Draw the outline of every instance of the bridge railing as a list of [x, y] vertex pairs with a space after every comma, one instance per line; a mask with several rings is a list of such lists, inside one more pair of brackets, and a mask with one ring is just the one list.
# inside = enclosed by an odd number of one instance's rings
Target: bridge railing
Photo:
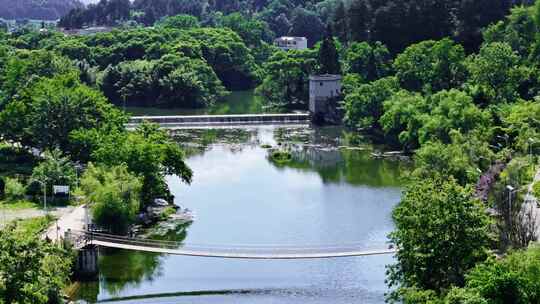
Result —
[[243, 254], [266, 255], [301, 254], [326, 253], [337, 253], [359, 251], [369, 252], [370, 250], [379, 251], [383, 251], [380, 246], [376, 248], [366, 248], [365, 244], [355, 243], [328, 245], [289, 245], [267, 244], [263, 245], [243, 244], [225, 245], [191, 244], [174, 241], [145, 239], [91, 232], [76, 232], [81, 236], [85, 238], [88, 242], [97, 241], [113, 244], [129, 245], [136, 247], [141, 247], [151, 249], [180, 250], [184, 252], [206, 252], [214, 254]]

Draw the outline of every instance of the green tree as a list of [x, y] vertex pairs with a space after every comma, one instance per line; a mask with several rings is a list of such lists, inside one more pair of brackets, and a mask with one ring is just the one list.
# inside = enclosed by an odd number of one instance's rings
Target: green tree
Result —
[[10, 102], [0, 114], [0, 131], [5, 138], [21, 144], [25, 146], [51, 150], [57, 148], [65, 152], [72, 152], [70, 136], [74, 130], [95, 128], [107, 123], [121, 125], [125, 122], [123, 116], [109, 104], [105, 98], [97, 91], [81, 84], [76, 74], [68, 74], [56, 76], [50, 79], [42, 79], [20, 93], [20, 97]]
[[364, 82], [369, 82], [388, 76], [392, 68], [391, 65], [391, 56], [387, 48], [379, 42], [377, 42], [372, 45], [366, 42], [355, 42], [350, 45], [345, 54], [345, 60], [347, 68], [347, 72], [359, 74]]
[[528, 153], [531, 147], [530, 145], [533, 144], [534, 152], [539, 147], [530, 142], [530, 139], [536, 140], [536, 139], [540, 138], [540, 104], [536, 101], [534, 102], [520, 102], [510, 105], [503, 105], [499, 115], [505, 132], [500, 136], [508, 136], [509, 142], [512, 148], [523, 153]]
[[386, 77], [368, 84], [363, 84], [356, 88], [350, 93], [346, 95], [344, 102], [345, 114], [344, 121], [348, 126], [361, 129], [369, 128], [373, 130], [381, 130], [379, 123], [380, 118], [383, 114], [383, 104], [386, 99], [390, 98], [393, 94], [399, 90], [399, 83], [395, 77]]
[[443, 143], [439, 141], [432, 141], [424, 143], [416, 152], [414, 157], [415, 163], [415, 169], [412, 175], [419, 178], [432, 178], [438, 176], [451, 176], [461, 185], [473, 184], [477, 182], [482, 172], [484, 172], [490, 167], [494, 157], [493, 152], [490, 150], [489, 143], [482, 139], [484, 138], [475, 134], [470, 134], [466, 136], [454, 130], [450, 132], [451, 143]]
[[41, 241], [37, 235], [30, 235], [20, 236], [15, 232], [16, 226], [8, 226], [7, 228], [0, 230], [0, 302], [8, 304], [17, 303], [34, 303], [39, 304], [62, 303], [62, 290], [68, 281], [71, 268], [71, 256], [64, 250], [52, 244]]
[[[466, 278], [467, 283], [462, 292], [468, 294], [475, 294], [482, 299], [484, 299], [484, 302], [477, 301], [473, 303], [491, 303], [495, 304], [512, 303], [538, 303], [540, 300], [540, 283], [537, 281], [540, 274], [540, 249], [537, 245], [528, 249], [514, 252], [509, 255], [500, 261], [496, 261], [492, 259], [484, 263], [478, 265], [470, 271]], [[469, 303], [467, 302], [458, 302], [461, 303]]]
[[425, 290], [432, 290], [438, 293], [454, 285], [463, 286], [465, 282], [465, 273], [478, 262], [485, 260], [489, 236], [489, 219], [480, 201], [474, 198], [472, 189], [458, 185], [454, 179], [447, 180], [437, 179], [418, 180], [408, 186], [399, 205], [393, 212], [393, 218], [397, 228], [390, 236], [391, 242], [399, 249], [396, 255], [397, 263], [389, 267], [389, 286], [399, 288], [389, 296], [394, 300], [399, 300], [400, 295], [399, 289], [408, 288], [417, 288]]
[[457, 88], [464, 82], [466, 74], [465, 61], [465, 54], [463, 48], [446, 37], [445, 39], [438, 41], [425, 41], [407, 47], [404, 52], [398, 55], [394, 62], [394, 67], [396, 74], [403, 88], [410, 90], [417, 91], [425, 90], [429, 92], [436, 92], [444, 89]]
[[469, 81], [471, 85], [477, 86], [482, 90], [489, 100], [495, 103], [508, 102], [514, 102], [517, 96], [517, 89], [521, 78], [520, 71], [518, 67], [519, 60], [519, 56], [512, 50], [511, 46], [506, 43], [494, 42], [496, 43], [487, 44], [482, 47], [479, 54], [472, 56], [467, 65], [470, 76]]
[[142, 183], [141, 179], [128, 172], [127, 166], [97, 167], [90, 163], [81, 179], [80, 187], [85, 197], [86, 202], [91, 205], [92, 211], [93, 221], [100, 226], [109, 229], [114, 233], [125, 233], [130, 225], [135, 222], [138, 213], [141, 207], [141, 199]]
[[32, 173], [31, 180], [36, 181], [40, 181], [46, 183], [48, 188], [46, 193], [51, 194], [53, 185], [60, 185], [75, 186], [77, 175], [75, 167], [68, 157], [63, 156], [61, 151], [57, 149], [50, 151], [45, 151], [43, 160], [33, 169]]
[[185, 29], [197, 28], [201, 26], [200, 25], [198, 18], [194, 16], [188, 15], [178, 15], [174, 16], [170, 16], [165, 18], [156, 24], [159, 26], [166, 27], [164, 28]]
[[486, 44], [497, 42], [502, 42], [507, 43], [523, 58], [528, 58], [533, 50], [533, 46], [536, 40], [537, 25], [536, 25], [534, 17], [531, 13], [530, 8], [522, 6], [517, 6], [511, 9], [511, 14], [506, 17], [506, 19], [491, 25], [483, 32], [484, 39]]
[[110, 166], [127, 165], [129, 172], [141, 178], [142, 184], [142, 206], [152, 203], [154, 199], [159, 198], [171, 199], [171, 195], [165, 179], [166, 175], [178, 175], [186, 184], [191, 182], [193, 173], [184, 161], [184, 154], [178, 144], [172, 141], [167, 134], [156, 125], [150, 124], [143, 124], [131, 133], [121, 129], [112, 129], [108, 128], [88, 130], [88, 131], [81, 130], [74, 135], [74, 140], [90, 151], [90, 161], [102, 165]]
[[418, 139], [418, 132], [423, 123], [423, 116], [429, 112], [429, 106], [424, 97], [417, 93], [412, 93], [402, 89], [383, 102], [383, 114], [380, 119], [379, 122], [384, 132], [386, 140], [390, 144], [402, 146], [406, 150], [411, 151], [419, 146]]
[[422, 144], [431, 140], [439, 140], [445, 143], [450, 143], [450, 131], [456, 130], [464, 134], [474, 131], [478, 133], [483, 137], [488, 137], [488, 131], [492, 124], [490, 112], [479, 109], [473, 102], [473, 99], [465, 93], [454, 89], [449, 91], [441, 91], [427, 98], [427, 102], [431, 108], [430, 112], [422, 117], [422, 127], [418, 130], [419, 143]]
[[325, 36], [319, 49], [318, 57], [319, 61], [319, 74], [341, 74], [341, 65], [335, 41], [330, 28], [327, 31]]
[[309, 97], [309, 75], [315, 72], [317, 60], [316, 58], [317, 54], [315, 50], [305, 50], [301, 51], [291, 51], [287, 52], [279, 51], [271, 56], [268, 61], [263, 67], [263, 81], [256, 91], [262, 98], [267, 107], [280, 110], [295, 109], [307, 110], [307, 104]]

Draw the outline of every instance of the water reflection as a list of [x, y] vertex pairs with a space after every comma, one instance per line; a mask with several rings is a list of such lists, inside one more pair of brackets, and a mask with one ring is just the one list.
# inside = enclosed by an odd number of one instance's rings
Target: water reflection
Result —
[[215, 115], [238, 114], [258, 114], [268, 112], [263, 108], [263, 104], [261, 98], [255, 94], [253, 90], [247, 91], [235, 91], [225, 97], [223, 101], [215, 103], [212, 107], [197, 109], [175, 108], [163, 108], [141, 107], [127, 107], [126, 110], [129, 114], [137, 116], [143, 116], [147, 115], [152, 116], [183, 115]]
[[[104, 248], [100, 248], [99, 260], [98, 261], [100, 274], [98, 282], [77, 282], [73, 288], [78, 289], [77, 294], [78, 299], [86, 302], [93, 303], [98, 302], [98, 295], [102, 292], [99, 288], [104, 288], [107, 293], [114, 296], [119, 294], [126, 289], [137, 289], [142, 283], [147, 284], [153, 282], [163, 275], [163, 262], [165, 258], [162, 254]], [[183, 242], [187, 236], [187, 230], [191, 223], [185, 223], [177, 224], [168, 222], [164, 222], [150, 229], [146, 232], [145, 236], [151, 239]]]
[[[184, 185], [176, 176], [167, 179], [178, 204], [194, 210], [196, 217], [192, 225], [181, 231], [160, 235], [164, 239], [171, 240], [186, 239], [186, 243], [213, 244], [342, 244], [359, 243], [369, 247], [385, 246], [386, 236], [393, 228], [390, 214], [400, 195], [400, 178], [404, 165], [399, 162], [372, 158], [369, 146], [351, 150], [343, 147], [343, 130], [336, 128], [312, 129], [260, 127], [246, 130], [181, 131], [175, 135], [181, 145], [195, 148], [187, 160], [196, 174], [192, 186]], [[130, 303], [162, 303], [167, 296], [169, 303], [224, 303], [380, 303], [384, 303], [384, 265], [393, 262], [391, 257], [350, 258], [331, 260], [282, 261], [253, 261], [210, 259], [175, 256], [164, 256], [123, 251], [114, 251], [100, 257], [101, 275], [99, 284], [87, 284], [82, 292], [96, 295], [90, 301], [121, 298]], [[262, 148], [263, 144], [289, 149], [293, 152], [293, 161], [283, 166], [275, 165], [267, 159], [268, 149]], [[196, 297], [194, 291], [202, 296]]]
[[296, 169], [309, 172], [313, 171], [318, 173], [324, 183], [345, 183], [355, 185], [365, 185], [373, 187], [397, 187], [401, 185], [403, 172], [408, 169], [408, 165], [394, 161], [379, 159], [374, 159], [369, 151], [314, 147], [292, 148], [289, 147], [292, 158], [292, 162], [278, 163], [272, 161], [268, 158], [271, 163], [278, 168]]

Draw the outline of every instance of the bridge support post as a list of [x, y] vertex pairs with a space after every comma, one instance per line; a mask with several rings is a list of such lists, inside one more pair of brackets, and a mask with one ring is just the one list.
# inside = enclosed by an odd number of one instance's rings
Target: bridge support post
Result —
[[77, 256], [75, 268], [75, 275], [77, 279], [84, 280], [94, 280], [98, 278], [99, 271], [98, 264], [98, 247], [94, 245], [89, 245], [77, 251]]

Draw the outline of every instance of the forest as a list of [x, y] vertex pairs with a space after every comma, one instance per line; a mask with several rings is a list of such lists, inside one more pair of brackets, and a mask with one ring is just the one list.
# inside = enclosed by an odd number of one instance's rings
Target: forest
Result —
[[0, 18], [11, 20], [24, 19], [47, 20], [55, 20], [59, 19], [72, 10], [76, 8], [83, 8], [83, 3], [78, 0], [47, 0], [43, 1], [33, 0], [0, 0]]
[[[124, 232], [138, 210], [156, 196], [169, 195], [164, 176], [175, 173], [189, 184], [193, 175], [179, 146], [154, 125], [144, 125], [132, 133], [125, 129], [126, 115], [111, 104], [174, 107], [206, 107], [221, 101], [230, 90], [256, 89], [267, 107], [280, 111], [307, 110], [308, 76], [315, 73], [342, 73], [344, 124], [357, 136], [409, 154], [415, 163], [401, 201], [392, 214], [397, 229], [388, 237], [397, 248], [396, 263], [388, 267], [389, 303], [539, 303], [540, 287], [538, 283], [539, 249], [528, 245], [536, 238], [522, 204], [507, 205], [509, 195], [521, 203], [528, 192], [535, 172], [540, 138], [540, 2], [487, 0], [423, 1], [332, 0], [320, 1], [246, 1], [137, 0], [103, 0], [96, 4], [70, 11], [59, 23], [66, 28], [99, 25], [115, 27], [111, 32], [85, 36], [66, 35], [54, 29], [39, 31], [22, 29], [10, 34], [0, 31], [0, 135], [6, 141], [26, 149], [35, 148], [47, 152], [44, 163], [82, 162], [89, 165], [81, 189], [95, 200], [111, 196], [117, 198], [109, 204], [99, 204], [95, 214], [115, 232]], [[271, 45], [274, 38], [281, 35], [308, 36], [311, 49], [284, 52]], [[118, 181], [130, 186], [119, 194]], [[32, 175], [45, 174], [47, 166], [43, 166]], [[488, 217], [487, 210], [494, 210], [496, 216]], [[509, 186], [517, 192], [508, 194]]]

